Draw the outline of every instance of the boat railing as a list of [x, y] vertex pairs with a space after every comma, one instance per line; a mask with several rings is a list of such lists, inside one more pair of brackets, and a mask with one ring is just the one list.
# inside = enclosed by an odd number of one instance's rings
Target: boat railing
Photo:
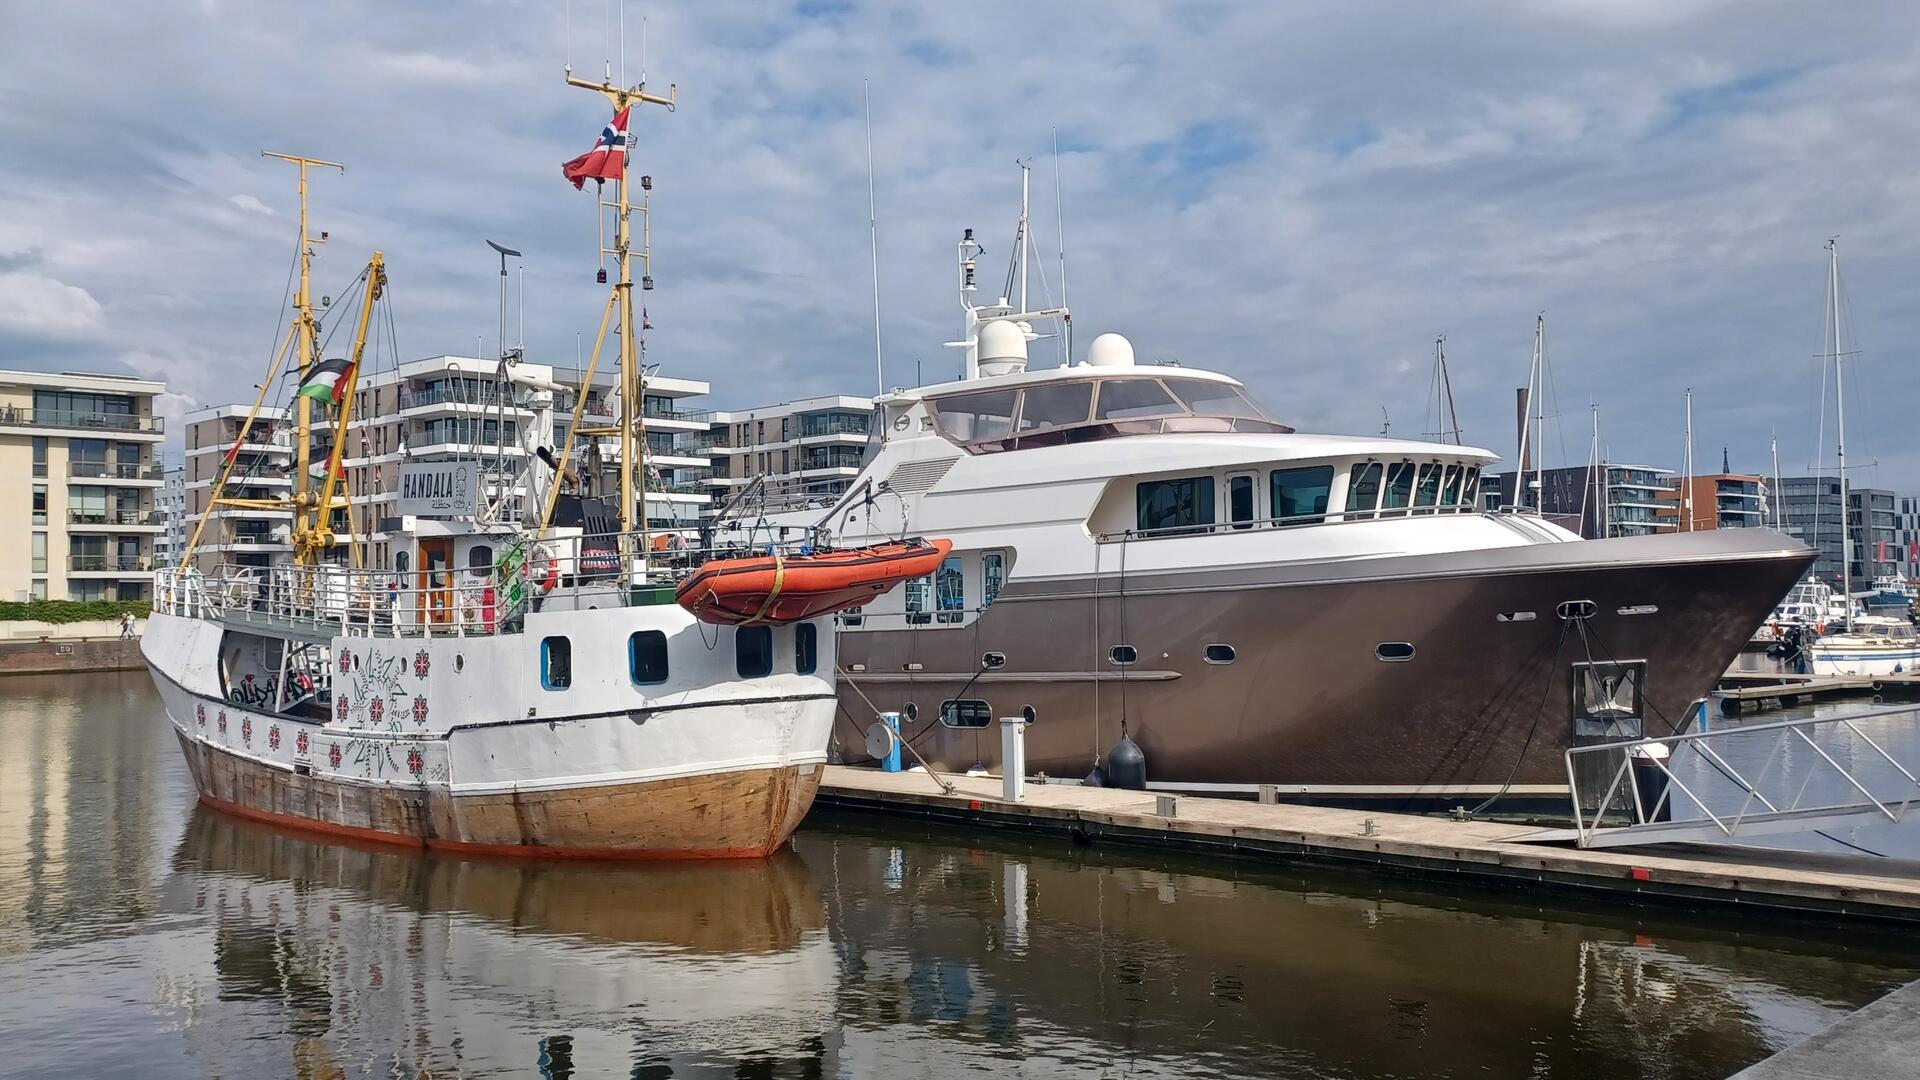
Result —
[[1741, 842], [1752, 837], [1901, 820], [1920, 799], [1920, 757], [1909, 734], [1920, 715], [1920, 706], [1909, 705], [1759, 724], [1742, 724], [1707, 730], [1705, 700], [1694, 703], [1701, 728], [1683, 724], [1681, 734], [1574, 747], [1565, 752], [1575, 827], [1571, 835], [1582, 849], [1673, 842]]
[[809, 549], [804, 539], [701, 545], [696, 535], [652, 531], [642, 540], [641, 534], [561, 535], [535, 542], [503, 536], [495, 547], [501, 557], [478, 565], [398, 569], [320, 565], [223, 563], [207, 569], [189, 565], [162, 568], [155, 573], [154, 608], [166, 614], [313, 635], [392, 637], [482, 636], [518, 632], [527, 612], [671, 603], [675, 585], [710, 560], [780, 551], [797, 554]]

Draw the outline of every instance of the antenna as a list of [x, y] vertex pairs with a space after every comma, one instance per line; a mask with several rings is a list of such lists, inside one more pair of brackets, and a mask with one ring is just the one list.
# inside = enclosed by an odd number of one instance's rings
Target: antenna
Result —
[[879, 267], [877, 253], [877, 217], [875, 207], [875, 185], [872, 152], [871, 111], [869, 80], [863, 78], [863, 94], [869, 198], [870, 254], [872, 269], [872, 298], [874, 313], [874, 334], [876, 369], [876, 395], [884, 395], [886, 391], [883, 366], [879, 280]]

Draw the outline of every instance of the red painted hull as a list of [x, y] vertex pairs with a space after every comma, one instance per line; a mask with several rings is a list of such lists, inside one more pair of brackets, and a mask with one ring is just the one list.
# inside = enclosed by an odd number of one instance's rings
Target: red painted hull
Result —
[[932, 574], [951, 550], [951, 541], [914, 539], [854, 549], [791, 557], [775, 555], [711, 561], [680, 585], [675, 596], [680, 605], [704, 622], [723, 625], [778, 625], [819, 617], [866, 604], [903, 581]]

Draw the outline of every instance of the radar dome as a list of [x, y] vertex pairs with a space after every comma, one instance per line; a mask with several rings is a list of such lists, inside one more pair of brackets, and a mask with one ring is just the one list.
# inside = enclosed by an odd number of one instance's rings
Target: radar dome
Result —
[[1026, 370], [1028, 358], [1026, 324], [1007, 320], [996, 320], [982, 323], [977, 332], [978, 363], [979, 375], [988, 377], [1020, 373]]
[[1130, 367], [1135, 365], [1134, 349], [1129, 340], [1121, 334], [1109, 332], [1101, 334], [1095, 338], [1088, 349], [1086, 364], [1097, 367]]

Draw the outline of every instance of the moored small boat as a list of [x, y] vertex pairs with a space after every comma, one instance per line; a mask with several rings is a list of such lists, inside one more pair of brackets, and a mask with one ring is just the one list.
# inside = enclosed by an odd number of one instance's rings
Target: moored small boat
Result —
[[778, 551], [749, 557], [715, 560], [703, 565], [677, 588], [677, 603], [704, 622], [721, 625], [779, 625], [829, 615], [863, 605], [903, 581], [932, 574], [951, 550], [951, 540], [914, 538], [853, 548], [785, 555]]

